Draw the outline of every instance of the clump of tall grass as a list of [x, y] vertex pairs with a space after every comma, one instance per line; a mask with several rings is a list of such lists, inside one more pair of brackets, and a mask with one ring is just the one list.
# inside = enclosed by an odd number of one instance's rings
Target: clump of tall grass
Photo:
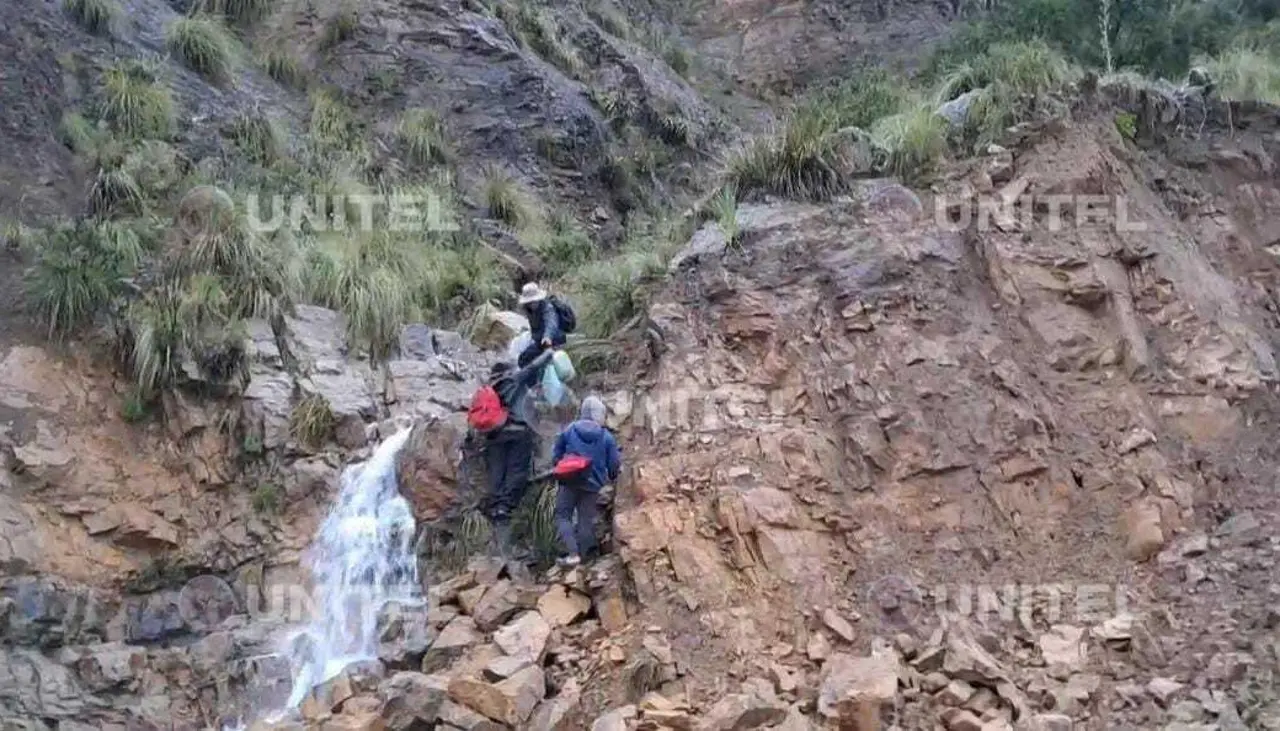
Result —
[[884, 158], [882, 165], [885, 170], [909, 183], [918, 183], [929, 173], [933, 171], [947, 151], [947, 121], [936, 113], [933, 105], [929, 103], [920, 103], [910, 109], [879, 120], [872, 128], [872, 142]]
[[121, 223], [81, 221], [56, 226], [46, 232], [33, 243], [33, 263], [26, 273], [26, 294], [36, 313], [44, 323], [51, 337], [64, 335], [91, 323], [98, 315], [109, 311], [117, 299], [128, 290], [127, 280], [139, 269], [145, 253], [140, 238], [130, 229]]
[[298, 442], [308, 447], [315, 448], [323, 444], [331, 435], [336, 421], [328, 402], [319, 394], [312, 394], [303, 398], [293, 409], [290, 416], [291, 433]]
[[78, 24], [90, 33], [97, 35], [110, 35], [114, 24], [121, 14], [121, 8], [111, 0], [63, 0], [63, 9], [76, 20]]
[[742, 193], [761, 192], [796, 199], [825, 199], [843, 189], [845, 182], [842, 170], [846, 167], [847, 155], [832, 118], [820, 109], [802, 109], [786, 121], [778, 131], [751, 139], [730, 154], [725, 164], [724, 180]]
[[397, 136], [408, 152], [411, 159], [420, 165], [446, 164], [450, 158], [450, 149], [448, 143], [447, 132], [438, 113], [429, 109], [418, 108], [407, 110], [403, 115], [397, 127]]
[[1197, 64], [1206, 68], [1220, 95], [1226, 99], [1236, 101], [1256, 101], [1271, 104], [1280, 104], [1280, 52], [1273, 49], [1271, 53], [1245, 46], [1239, 46], [1227, 50], [1215, 57], [1200, 59]]
[[512, 174], [503, 168], [491, 165], [484, 170], [483, 195], [489, 216], [496, 220], [501, 221], [516, 229], [526, 228], [539, 224], [542, 219], [542, 213], [532, 196]]
[[274, 163], [282, 156], [285, 143], [283, 134], [276, 123], [261, 112], [241, 114], [232, 122], [230, 136], [239, 149], [253, 162], [264, 165]]
[[132, 60], [119, 62], [104, 72], [101, 99], [101, 112], [103, 117], [110, 122], [119, 133], [132, 138], [167, 139], [171, 134], [174, 121], [174, 104], [169, 91], [160, 82], [158, 71], [150, 64]]
[[554, 17], [547, 10], [536, 7], [526, 0], [512, 2], [501, 2], [496, 9], [497, 16], [501, 19], [518, 42], [527, 47], [571, 77], [579, 75], [584, 65], [576, 50], [564, 40], [564, 32]]
[[589, 235], [569, 215], [553, 215], [548, 225], [524, 232], [520, 241], [545, 263], [548, 275], [558, 277], [590, 261], [595, 258], [597, 250]]
[[222, 81], [230, 76], [234, 51], [234, 40], [220, 19], [205, 14], [178, 18], [168, 28], [166, 36], [166, 48], [192, 70], [214, 81]]
[[274, 45], [263, 53], [261, 59], [261, 64], [271, 78], [283, 85], [294, 88], [303, 88], [306, 84], [306, 78], [301, 62], [296, 53], [287, 47]]
[[321, 152], [348, 154], [358, 150], [361, 146], [362, 135], [359, 125], [354, 115], [334, 93], [327, 91], [317, 91], [311, 95], [310, 128], [310, 138], [313, 145]]

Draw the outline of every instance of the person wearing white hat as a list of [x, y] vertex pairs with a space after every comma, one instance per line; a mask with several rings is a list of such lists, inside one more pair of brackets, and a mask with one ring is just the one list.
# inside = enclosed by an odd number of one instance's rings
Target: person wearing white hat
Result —
[[519, 295], [518, 303], [530, 325], [531, 335], [531, 343], [518, 357], [517, 365], [522, 368], [530, 363], [547, 349], [562, 347], [565, 343], [567, 334], [575, 329], [576, 318], [571, 308], [564, 302], [549, 294], [534, 281], [524, 284]]

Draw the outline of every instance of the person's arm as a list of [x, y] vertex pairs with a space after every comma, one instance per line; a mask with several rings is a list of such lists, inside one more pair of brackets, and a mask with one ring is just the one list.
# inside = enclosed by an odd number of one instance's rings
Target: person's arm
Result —
[[563, 458], [566, 447], [566, 431], [561, 431], [557, 436], [554, 443], [551, 464], [555, 465]]
[[515, 377], [516, 382], [530, 388], [536, 385], [541, 374], [540, 370], [543, 365], [553, 357], [555, 351], [546, 350], [538, 356], [526, 366], [518, 371]]
[[542, 306], [543, 330], [542, 345], [548, 345], [556, 341], [561, 335], [559, 317], [557, 309], [551, 301], [548, 299], [544, 301]]
[[607, 452], [607, 469], [610, 482], [616, 481], [620, 475], [621, 461], [620, 451], [617, 442], [611, 434], [606, 434], [607, 442], [606, 446]]

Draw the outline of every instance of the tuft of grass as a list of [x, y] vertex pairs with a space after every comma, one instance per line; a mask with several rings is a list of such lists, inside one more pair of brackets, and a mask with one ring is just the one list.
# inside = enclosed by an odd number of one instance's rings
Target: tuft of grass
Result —
[[144, 420], [148, 414], [148, 403], [137, 389], [131, 389], [122, 399], [120, 411], [122, 419], [128, 423], [134, 424]]
[[120, 169], [131, 177], [136, 183], [144, 196], [150, 199], [161, 200], [176, 192], [186, 173], [185, 162], [173, 146], [165, 142], [146, 140], [135, 146], [120, 162]]
[[138, 236], [126, 226], [112, 222], [81, 222], [55, 226], [33, 243], [34, 262], [26, 273], [26, 292], [29, 301], [52, 337], [64, 335], [91, 323], [97, 315], [111, 310], [114, 303], [127, 289], [127, 281], [138, 269], [145, 253]]
[[196, 11], [223, 17], [227, 22], [242, 25], [248, 25], [262, 20], [271, 14], [273, 0], [200, 0], [195, 6]]
[[359, 26], [359, 18], [357, 10], [349, 4], [343, 7], [326, 21], [320, 42], [323, 49], [330, 49], [341, 43], [353, 38]]
[[205, 15], [178, 18], [168, 28], [166, 36], [166, 48], [192, 70], [212, 80], [220, 82], [229, 78], [232, 66], [234, 42], [224, 23], [216, 17]]
[[721, 230], [729, 246], [735, 246], [739, 245], [742, 233], [737, 220], [737, 214], [738, 208], [736, 190], [731, 186], [726, 186], [721, 188], [709, 203], [709, 212]]
[[262, 165], [269, 165], [276, 162], [282, 157], [285, 143], [283, 134], [275, 122], [260, 112], [246, 113], [238, 115], [231, 125], [230, 136], [236, 145], [250, 161]]
[[102, 117], [109, 121], [119, 133], [134, 139], [166, 139], [171, 136], [174, 120], [174, 104], [168, 89], [161, 85], [157, 71], [149, 65], [136, 61], [123, 61], [109, 68], [104, 72], [101, 108]]
[[360, 149], [362, 140], [360, 128], [353, 114], [333, 92], [319, 91], [311, 95], [310, 129], [311, 141], [317, 149], [325, 152], [347, 154]]
[[724, 175], [726, 183], [744, 194], [757, 191], [794, 199], [824, 199], [842, 190], [845, 182], [841, 173], [845, 154], [831, 118], [819, 110], [804, 109], [788, 119], [779, 131], [753, 139], [729, 155], [726, 161]]
[[1219, 95], [1226, 99], [1234, 101], [1255, 101], [1271, 104], [1280, 104], [1280, 55], [1270, 54], [1258, 49], [1245, 46], [1239, 46], [1227, 50], [1213, 58], [1201, 59], [1197, 63], [1209, 71], [1210, 77], [1216, 85]]
[[402, 116], [397, 128], [397, 137], [406, 148], [411, 159], [419, 165], [447, 164], [451, 157], [446, 130], [440, 116], [434, 110], [418, 108], [407, 110]]
[[486, 548], [492, 535], [492, 526], [480, 510], [472, 508], [463, 512], [456, 525], [440, 523], [426, 525], [421, 538], [424, 554], [430, 565], [446, 572], [461, 571], [466, 565], [470, 558]]
[[627, 251], [607, 259], [591, 262], [571, 273], [566, 279], [566, 287], [575, 302], [581, 329], [588, 338], [610, 338], [646, 308], [649, 299], [644, 286], [665, 274], [667, 258], [662, 251], [641, 248]]
[[496, 9], [497, 15], [520, 44], [530, 49], [571, 77], [578, 77], [585, 65], [576, 50], [564, 40], [564, 32], [554, 16], [544, 9], [536, 7], [529, 2], [516, 0], [514, 5], [510, 2], [500, 3]]
[[1137, 131], [1137, 120], [1135, 115], [1131, 113], [1126, 112], [1117, 114], [1114, 121], [1117, 130], [1125, 140], [1131, 141], [1135, 138]]
[[554, 277], [560, 276], [594, 259], [598, 249], [584, 230], [569, 215], [557, 215], [552, 217], [550, 225], [528, 232], [521, 238], [522, 242], [546, 264], [548, 274]]
[[63, 0], [62, 7], [79, 25], [91, 34], [103, 36], [111, 35], [112, 29], [121, 14], [121, 8], [111, 0]]
[[536, 225], [542, 220], [542, 214], [532, 197], [515, 177], [503, 168], [490, 165], [484, 171], [483, 193], [489, 217], [505, 223], [518, 230]]
[[311, 448], [319, 448], [331, 435], [335, 425], [335, 418], [326, 400], [317, 394], [305, 396], [292, 410], [290, 418], [291, 433], [300, 443]]
[[822, 90], [804, 102], [807, 113], [830, 117], [831, 128], [854, 127], [869, 130], [880, 119], [899, 113], [910, 99], [906, 81], [894, 77], [882, 69], [862, 69], [836, 85]]
[[920, 182], [934, 170], [947, 151], [947, 121], [937, 114], [932, 104], [922, 103], [912, 109], [881, 119], [872, 129], [872, 141], [885, 157], [884, 166], [888, 171], [910, 184]]
[[107, 218], [119, 213], [134, 215], [141, 214], [145, 206], [142, 190], [131, 174], [123, 169], [100, 170], [90, 188], [89, 197], [89, 208], [92, 215], [99, 218]]
[[588, 17], [602, 29], [618, 38], [625, 40], [632, 40], [635, 34], [631, 24], [624, 11], [611, 0], [595, 0], [587, 9]]
[[551, 481], [528, 491], [521, 504], [512, 515], [512, 535], [517, 540], [523, 540], [533, 550], [535, 558], [541, 563], [548, 564], [560, 553], [561, 548], [554, 519], [554, 514], [557, 486]]
[[300, 89], [306, 87], [306, 78], [300, 59], [290, 48], [274, 45], [262, 55], [261, 64], [271, 78], [284, 86]]
[[279, 512], [282, 501], [282, 490], [277, 484], [270, 482], [264, 482], [259, 484], [252, 494], [251, 502], [255, 512], [268, 515], [274, 515]]

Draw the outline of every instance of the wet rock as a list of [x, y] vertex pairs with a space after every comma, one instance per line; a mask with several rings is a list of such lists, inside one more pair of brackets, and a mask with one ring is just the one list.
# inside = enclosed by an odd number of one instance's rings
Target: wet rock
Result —
[[532, 715], [535, 709], [545, 696], [545, 675], [540, 667], [529, 667], [506, 680], [493, 684], [474, 678], [458, 678], [451, 681], [448, 687], [449, 696], [452, 700], [489, 718], [513, 726], [522, 726]]

